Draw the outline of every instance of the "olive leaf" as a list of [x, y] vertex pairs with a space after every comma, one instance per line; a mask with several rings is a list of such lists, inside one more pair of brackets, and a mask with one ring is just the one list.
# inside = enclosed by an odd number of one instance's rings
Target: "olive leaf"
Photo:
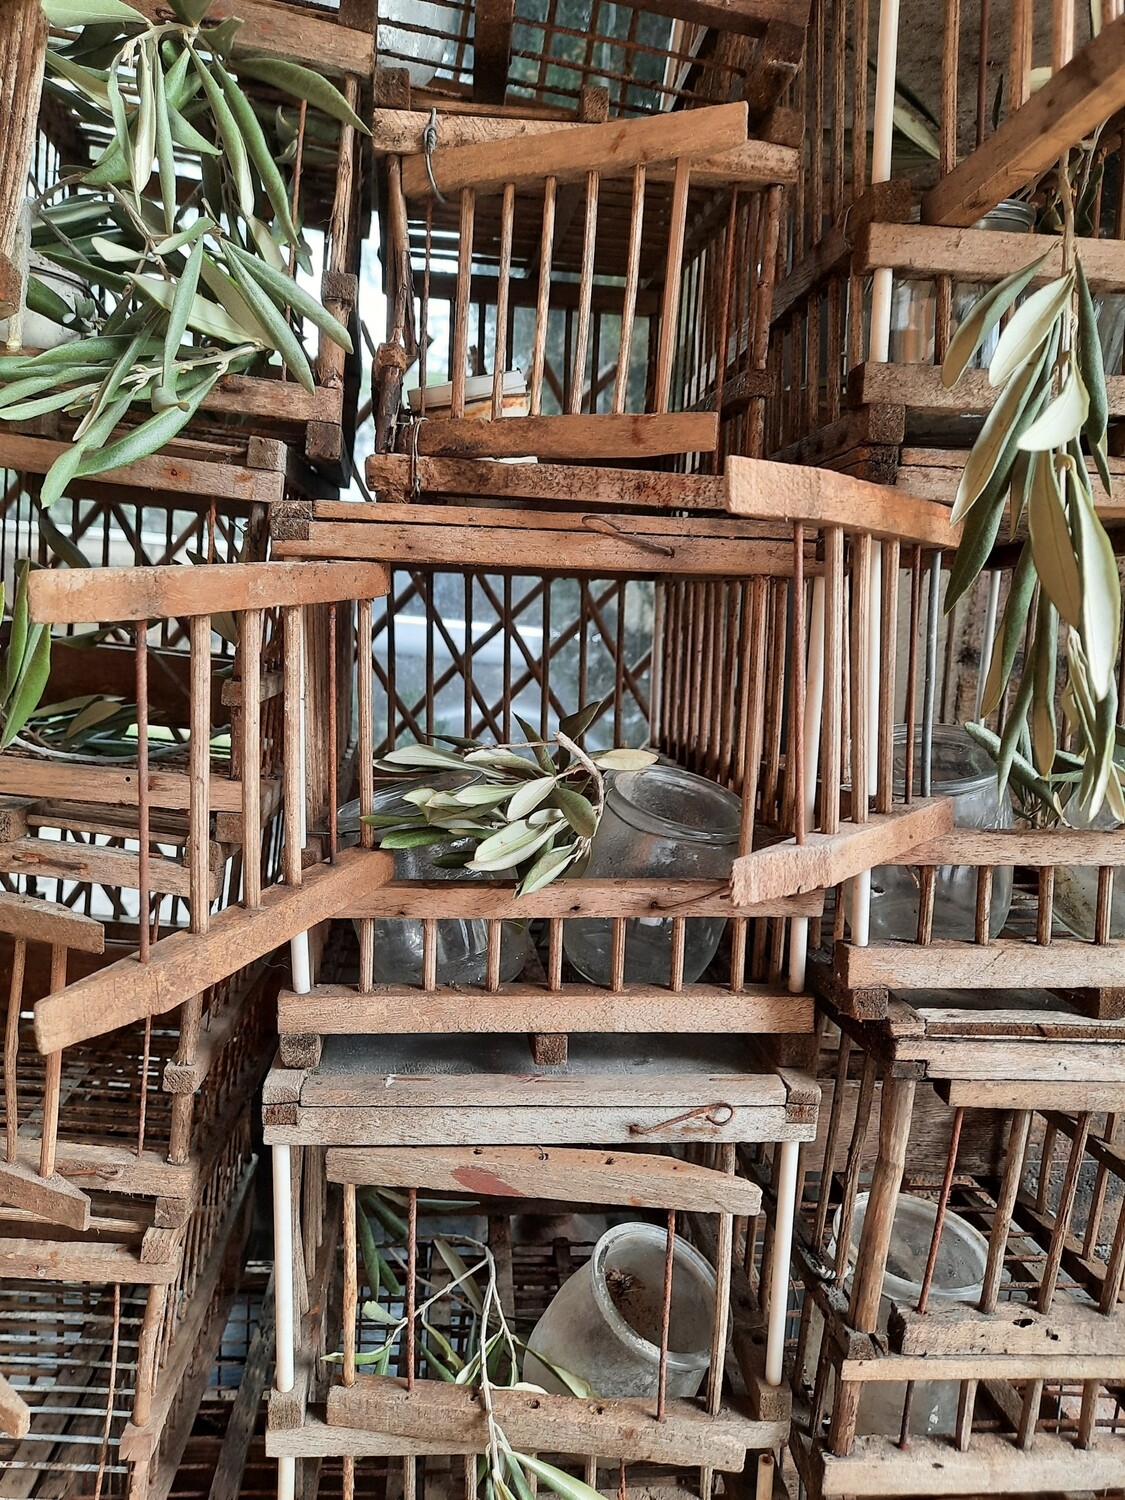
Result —
[[1038, 454], [1033, 462], [1027, 509], [1032, 555], [1041, 584], [1063, 619], [1077, 627], [1082, 609], [1082, 583], [1075, 558], [1055, 460], [1051, 454]]
[[968, 456], [961, 474], [951, 516], [952, 525], [961, 522], [996, 476], [1003, 482], [1002, 460], [1009, 452], [1014, 462], [1014, 451], [1022, 444], [1013, 429], [1032, 398], [1043, 372], [1046, 352], [1034, 350], [1005, 388], [988, 413], [979, 436]]
[[996, 284], [991, 291], [979, 300], [958, 327], [951, 341], [941, 369], [942, 384], [947, 388], [954, 387], [972, 359], [1004, 314], [1030, 282], [1048, 258], [1049, 253]]
[[1057, 662], [1057, 614], [1046, 593], [1042, 592], [1039, 600], [1034, 653], [1034, 678], [1031, 709], [1031, 736], [1034, 766], [1043, 776], [1048, 775], [1054, 764], [1057, 746], [1057, 728], [1055, 712], [1055, 686]]
[[1091, 687], [1097, 700], [1107, 695], [1113, 682], [1121, 623], [1121, 592], [1117, 561], [1109, 538], [1095, 511], [1085, 472], [1071, 462], [1068, 469], [1071, 521], [1074, 528], [1074, 546], [1082, 576], [1079, 618], [1070, 622], [1080, 626], [1080, 634], [1089, 669]]
[[1065, 309], [1074, 285], [1073, 273], [1069, 273], [1054, 280], [1031, 295], [1014, 313], [999, 339], [989, 367], [989, 380], [994, 387], [1004, 384], [1046, 341]]
[[295, 63], [274, 57], [247, 55], [239, 58], [239, 71], [274, 86], [292, 97], [303, 99], [331, 117], [349, 125], [366, 135], [370, 135], [370, 130], [350, 106], [341, 92], [322, 75]]
[[1083, 428], [1083, 432], [1107, 494], [1112, 492], [1106, 452], [1109, 408], [1105, 373], [1093, 299], [1085, 272], [1079, 259], [1077, 266], [1079, 329], [1078, 356], [1081, 373], [1089, 395], [1089, 407]]
[[1021, 641], [1037, 579], [1030, 544], [1025, 543], [1013, 574], [1001, 628], [997, 634], [982, 696], [981, 711], [986, 717], [996, 710], [1003, 697]]
[[1018, 440], [1020, 449], [1030, 452], [1051, 450], [1065, 446], [1082, 431], [1089, 412], [1089, 395], [1077, 362], [1071, 353], [1065, 357], [1066, 373], [1059, 393], [1030, 425]]

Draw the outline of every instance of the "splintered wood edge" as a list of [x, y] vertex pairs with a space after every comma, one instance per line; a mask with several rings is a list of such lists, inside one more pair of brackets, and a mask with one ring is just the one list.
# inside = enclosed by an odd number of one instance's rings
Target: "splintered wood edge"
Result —
[[87, 569], [42, 569], [29, 574], [29, 612], [32, 620], [52, 625], [165, 617], [189, 617], [220, 612], [325, 603], [382, 597], [390, 585], [386, 567], [367, 562], [271, 561], [202, 568], [168, 565]]
[[42, 1177], [34, 1168], [17, 1162], [0, 1162], [0, 1204], [8, 1204], [31, 1212], [47, 1223], [65, 1226], [78, 1231], [86, 1231], [90, 1226], [91, 1204], [89, 1197], [57, 1172], [50, 1177]]
[[0, 931], [14, 938], [57, 946], [92, 954], [102, 954], [105, 949], [105, 930], [103, 924], [87, 916], [73, 912], [62, 905], [15, 893], [0, 892]]
[[326, 1173], [330, 1181], [472, 1193], [483, 1197], [544, 1198], [606, 1204], [621, 1204], [707, 1213], [731, 1213], [751, 1217], [760, 1211], [761, 1193], [757, 1183], [653, 1153], [594, 1151], [570, 1148], [488, 1147], [440, 1148], [420, 1147], [351, 1149], [329, 1148]]
[[953, 830], [953, 803], [950, 797], [919, 800], [887, 814], [875, 814], [865, 823], [845, 824], [837, 834], [811, 833], [803, 844], [790, 841], [735, 858], [732, 875], [732, 896], [737, 907], [754, 905], [805, 891], [826, 889], [882, 864], [911, 862], [903, 857], [918, 845]]
[[952, 550], [959, 543], [961, 527], [950, 524], [951, 510], [938, 502], [918, 498], [893, 488], [826, 469], [733, 456], [726, 459], [725, 472], [728, 484], [728, 509], [734, 514], [800, 522], [818, 526], [836, 526], [890, 540]]

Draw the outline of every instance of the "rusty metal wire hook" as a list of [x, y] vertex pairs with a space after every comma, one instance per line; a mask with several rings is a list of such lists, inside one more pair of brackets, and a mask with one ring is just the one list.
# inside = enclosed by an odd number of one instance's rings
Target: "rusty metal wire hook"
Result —
[[429, 119], [424, 129], [422, 138], [425, 168], [433, 195], [440, 204], [446, 205], [448, 201], [441, 192], [437, 186], [432, 167], [432, 155], [438, 144], [438, 117], [436, 107], [432, 107]]

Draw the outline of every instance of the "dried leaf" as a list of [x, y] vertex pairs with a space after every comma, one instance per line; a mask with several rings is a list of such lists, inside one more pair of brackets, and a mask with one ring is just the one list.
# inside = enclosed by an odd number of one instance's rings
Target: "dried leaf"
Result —
[[1057, 728], [1055, 714], [1055, 693], [1058, 619], [1057, 612], [1045, 593], [1041, 593], [1038, 607], [1034, 647], [1034, 685], [1031, 709], [1031, 735], [1034, 765], [1042, 776], [1049, 775], [1054, 764], [1057, 745]]
[[601, 1493], [584, 1482], [547, 1463], [536, 1457], [532, 1457], [519, 1453], [513, 1453], [513, 1457], [536, 1477], [548, 1489], [563, 1500], [603, 1500]]
[[238, 71], [268, 83], [294, 98], [302, 98], [331, 117], [350, 125], [365, 135], [371, 132], [337, 88], [320, 74], [297, 64], [274, 57], [244, 56], [238, 59]]
[[543, 888], [561, 875], [572, 861], [577, 853], [578, 847], [577, 843], [571, 843], [547, 849], [535, 862], [523, 877], [517, 893], [523, 895], [530, 894]]
[[987, 717], [999, 706], [1008, 682], [1017, 652], [1023, 637], [1024, 628], [1037, 579], [1029, 543], [1025, 543], [1013, 574], [1001, 628], [996, 637], [982, 697], [981, 713]]
[[1039, 350], [1053, 330], [1064, 309], [1073, 289], [1074, 273], [1068, 273], [1036, 291], [1016, 310], [1000, 337], [989, 368], [989, 382], [996, 387], [1003, 384]]
[[941, 370], [943, 386], [953, 388], [973, 357], [1008, 309], [1033, 278], [1048, 257], [1044, 256], [1001, 281], [975, 304], [952, 338]]
[[513, 822], [527, 817], [549, 797], [556, 784], [554, 776], [546, 777], [521, 783], [511, 795], [506, 811], [507, 818]]
[[5, 710], [3, 731], [0, 735], [0, 750], [6, 749], [28, 722], [43, 695], [50, 673], [51, 635], [50, 627], [35, 624], [30, 630], [21, 673]]
[[587, 840], [592, 839], [598, 827], [598, 817], [594, 807], [588, 799], [570, 788], [560, 784], [555, 789], [551, 800], [556, 807], [561, 810], [569, 824], [580, 837]]
[[1044, 589], [1061, 616], [1070, 624], [1078, 626], [1081, 615], [1083, 590], [1065, 513], [1055, 462], [1050, 454], [1039, 454], [1034, 461], [1027, 508], [1031, 546], [1035, 567]]
[[1069, 622], [1078, 626], [1089, 671], [1091, 689], [1096, 699], [1101, 700], [1107, 695], [1113, 682], [1121, 625], [1121, 596], [1120, 579], [1113, 547], [1095, 510], [1083, 469], [1081, 474], [1072, 463], [1069, 470], [1072, 524], [1078, 560], [1075, 564], [1075, 572], [1081, 571], [1080, 615]]
[[1107, 494], [1112, 492], [1106, 453], [1109, 408], [1105, 374], [1094, 304], [1085, 272], [1079, 259], [1076, 267], [1078, 291], [1078, 362], [1089, 396], [1089, 409], [1084, 423], [1083, 432], [1098, 469]]
[[619, 748], [599, 753], [591, 757], [600, 769], [614, 771], [630, 771], [643, 769], [655, 763], [660, 757], [654, 752], [638, 749]]
[[415, 744], [390, 751], [380, 759], [379, 765], [391, 769], [402, 767], [449, 768], [462, 769], [461, 758], [452, 753], [426, 744]]
[[950, 520], [954, 524], [960, 522], [986, 491], [995, 477], [1002, 484], [1004, 477], [1003, 461], [1013, 462], [1020, 443], [1017, 425], [1037, 392], [1044, 375], [1045, 351], [1037, 351], [1023, 364], [989, 411], [962, 471]]
[[1028, 452], [1053, 450], [1064, 447], [1081, 432], [1089, 411], [1089, 396], [1077, 364], [1071, 353], [1066, 358], [1067, 373], [1059, 393], [1030, 425], [1019, 440], [1020, 449]]

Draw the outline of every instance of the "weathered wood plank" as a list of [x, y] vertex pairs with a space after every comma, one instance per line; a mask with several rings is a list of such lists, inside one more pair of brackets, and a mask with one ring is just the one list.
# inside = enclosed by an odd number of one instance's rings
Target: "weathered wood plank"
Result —
[[182, 1246], [172, 1259], [161, 1263], [142, 1263], [138, 1248], [120, 1244], [5, 1237], [0, 1239], [0, 1275], [6, 1278], [37, 1281], [44, 1279], [77, 1282], [165, 1285], [174, 1282], [179, 1272], [182, 1255]]
[[[694, 1465], [706, 1462], [728, 1472], [742, 1472], [747, 1452], [772, 1436], [773, 1424], [759, 1424], [728, 1409], [710, 1417], [694, 1402], [670, 1401], [664, 1422], [657, 1422], [652, 1400], [583, 1401], [579, 1399], [497, 1388], [492, 1392], [495, 1418], [517, 1451], [562, 1453], [591, 1452], [620, 1461]], [[370, 1376], [350, 1388], [334, 1387], [329, 1394], [327, 1412], [329, 1426], [364, 1427], [409, 1439], [430, 1437], [438, 1430], [449, 1437], [449, 1452], [484, 1452], [487, 1445], [487, 1422], [478, 1391], [433, 1381], [420, 1382], [410, 1393], [396, 1378]]]
[[992, 830], [955, 828], [910, 850], [908, 858], [880, 862], [916, 865], [1020, 865], [1032, 867], [1067, 865], [1094, 866], [1125, 866], [1125, 839], [1103, 831], [1079, 829], [1035, 830]]
[[[721, 476], [672, 474], [655, 471], [586, 466], [515, 463], [500, 465], [488, 461], [424, 458], [417, 462], [417, 477], [423, 495], [516, 499], [609, 508], [636, 507], [725, 510], [727, 489]], [[382, 497], [397, 501], [409, 500], [412, 492], [411, 460], [408, 455], [380, 454], [367, 457], [366, 468], [368, 485]]]
[[[8, 752], [0, 760], [0, 794], [111, 806], [134, 807], [138, 806], [138, 776], [135, 770], [106, 766], [61, 764], [57, 762], [35, 760]], [[154, 809], [183, 811], [188, 807], [190, 782], [187, 773], [153, 770], [149, 776], [149, 802]], [[214, 774], [210, 779], [209, 804], [214, 812], [240, 814], [242, 805], [242, 782]], [[262, 805], [277, 805], [277, 780], [265, 780], [262, 784]]]
[[461, 881], [420, 882], [390, 881], [363, 903], [344, 914], [352, 918], [375, 917], [510, 919], [566, 918], [580, 915], [642, 917], [820, 916], [823, 911], [824, 891], [801, 892], [748, 910], [734, 907], [727, 881], [598, 879], [585, 877], [558, 882], [528, 895], [517, 895], [514, 887], [499, 882]]
[[[284, 470], [264, 470], [236, 464], [160, 454], [99, 474], [91, 483], [129, 487], [167, 494], [214, 495], [216, 499], [252, 504], [272, 504], [284, 498]], [[59, 456], [69, 449], [71, 444], [6, 432], [0, 433], [0, 464], [6, 467], [44, 474]]]
[[419, 455], [456, 459], [533, 456], [545, 460], [582, 462], [592, 459], [634, 460], [682, 453], [715, 451], [718, 440], [718, 417], [715, 413], [695, 412], [594, 414], [506, 417], [497, 421], [474, 418], [429, 420], [417, 427]]
[[1092, 1308], [1066, 1301], [1043, 1313], [1024, 1303], [1001, 1303], [993, 1313], [983, 1313], [965, 1306], [936, 1306], [919, 1315], [913, 1308], [891, 1307], [889, 1335], [892, 1351], [906, 1355], [923, 1355], [937, 1359], [975, 1355], [1120, 1357], [1125, 1345], [1125, 1312], [1107, 1316]]
[[693, 1165], [670, 1156], [638, 1152], [601, 1152], [538, 1147], [438, 1148], [330, 1149], [327, 1161], [328, 1179], [345, 1183], [468, 1193], [479, 1196], [547, 1199], [660, 1208], [707, 1213], [757, 1214], [760, 1206], [760, 1188], [745, 1179]]
[[429, 992], [410, 986], [385, 986], [365, 995], [347, 986], [317, 985], [311, 995], [299, 996], [283, 990], [278, 999], [278, 1026], [281, 1033], [364, 1034], [401, 1030], [403, 1018], [409, 1015], [411, 1032], [440, 1035], [451, 1031], [506, 1033], [549, 1031], [608, 1033], [714, 1032], [719, 1033], [808, 1033], [814, 1028], [812, 998], [755, 985], [738, 992], [711, 985], [691, 985], [678, 992], [659, 986], [636, 986], [619, 994], [595, 985], [569, 984], [556, 993], [543, 987], [512, 984], [492, 993], [445, 986]]
[[[209, 24], [236, 16], [242, 23], [235, 42], [236, 56], [239, 50], [259, 52], [303, 62], [323, 71], [369, 80], [374, 62], [374, 37], [372, 31], [355, 29], [318, 16], [306, 7], [295, 8], [283, 0], [214, 0], [207, 17]], [[152, 19], [163, 19], [168, 9], [163, 0], [137, 0], [136, 7]]]
[[[892, 224], [870, 221], [855, 232], [852, 270], [862, 275], [882, 266], [915, 277], [947, 274], [968, 281], [990, 283], [1003, 279], [1013, 269], [1046, 255], [1046, 261], [1029, 286], [1041, 285], [1062, 274], [1062, 243], [1059, 236], [1013, 233], [918, 224]], [[1100, 292], [1125, 290], [1125, 242], [1114, 239], [1077, 238], [1076, 247], [1092, 289]]]
[[50, 1224], [58, 1224], [80, 1231], [88, 1230], [90, 1222], [90, 1198], [57, 1172], [45, 1179], [32, 1167], [16, 1161], [0, 1163], [0, 1202], [36, 1214]]
[[25, 1437], [30, 1429], [31, 1412], [27, 1403], [0, 1371], [0, 1432], [17, 1440]]
[[946, 548], [956, 547], [961, 528], [950, 525], [950, 509], [932, 501], [920, 500], [888, 487], [827, 470], [732, 456], [727, 459], [725, 471], [729, 488], [729, 508], [733, 514], [841, 526], [888, 539]]
[[[513, 183], [517, 186], [538, 183], [551, 176], [560, 182], [584, 181], [589, 171], [607, 177], [629, 175], [635, 166], [681, 158], [698, 159], [747, 144], [748, 107], [743, 103], [712, 106], [694, 110], [598, 124], [579, 124], [570, 129], [523, 136], [515, 149], [504, 149], [506, 143], [493, 141], [457, 146], [443, 145], [439, 126], [439, 143], [430, 160], [438, 189], [448, 198], [466, 187], [485, 191]], [[418, 154], [403, 159], [402, 186], [407, 199], [429, 196], [431, 189], [425, 163]], [[762, 145], [763, 161], [769, 162], [775, 152], [780, 160], [792, 155], [783, 148]], [[763, 182], [772, 180], [767, 165]]]
[[[45, 839], [28, 836], [0, 845], [0, 872], [87, 882], [135, 890], [139, 884], [139, 859], [136, 853], [80, 841]], [[153, 856], [149, 864], [150, 890], [187, 897], [191, 892], [187, 867], [173, 859]], [[208, 895], [213, 901], [220, 893], [223, 860], [220, 847], [213, 843], [207, 847], [211, 850]]]
[[922, 221], [927, 224], [968, 226], [1052, 166], [1066, 149], [1075, 145], [1125, 105], [1125, 16], [1109, 23], [1017, 110], [922, 197]]
[[1015, 939], [998, 939], [986, 945], [966, 942], [935, 941], [927, 945], [882, 941], [863, 948], [841, 943], [837, 950], [837, 976], [849, 988], [882, 987], [911, 989], [922, 988], [1050, 988], [1073, 984], [1078, 977], [1085, 986], [1113, 986], [1125, 984], [1125, 943], [1099, 944], [1059, 939], [1046, 945]]
[[101, 923], [59, 904], [20, 894], [0, 892], [0, 932], [31, 942], [49, 944], [87, 953], [101, 954], [105, 946], [105, 929]]
[[845, 824], [837, 834], [809, 833], [804, 843], [788, 841], [736, 858], [732, 874], [732, 892], [735, 905], [778, 899], [797, 892], [830, 888], [880, 864], [897, 861], [921, 842], [953, 827], [953, 802], [951, 798], [921, 799], [889, 814], [874, 814], [866, 824]]
[[959, 1452], [947, 1438], [911, 1436], [907, 1450], [900, 1449], [896, 1437], [858, 1437], [852, 1455], [842, 1459], [824, 1451], [818, 1456], [822, 1468], [821, 1493], [823, 1497], [853, 1496], [872, 1497], [925, 1495], [931, 1497], [990, 1494], [1017, 1495], [1055, 1491], [1096, 1491], [1119, 1484], [1125, 1455], [1117, 1438], [1081, 1451], [1072, 1441], [1039, 1431], [1030, 1450], [1019, 1450], [1014, 1434], [974, 1433], [967, 1451]]
[[359, 891], [368, 892], [390, 876], [392, 862], [389, 856], [366, 850], [344, 850], [335, 865], [319, 866], [307, 872], [300, 888], [280, 886], [267, 890], [258, 909], [232, 908], [214, 917], [206, 934], [174, 933], [153, 945], [147, 965], [130, 956], [36, 1002], [35, 1033], [39, 1048], [45, 1055], [147, 1016], [165, 1013], [232, 973], [336, 913]]
[[331, 562], [283, 563], [272, 561], [202, 568], [174, 565], [88, 569], [43, 569], [29, 574], [29, 607], [32, 620], [53, 624], [84, 623], [202, 615], [212, 613], [376, 598], [385, 594], [389, 583], [384, 568]]

